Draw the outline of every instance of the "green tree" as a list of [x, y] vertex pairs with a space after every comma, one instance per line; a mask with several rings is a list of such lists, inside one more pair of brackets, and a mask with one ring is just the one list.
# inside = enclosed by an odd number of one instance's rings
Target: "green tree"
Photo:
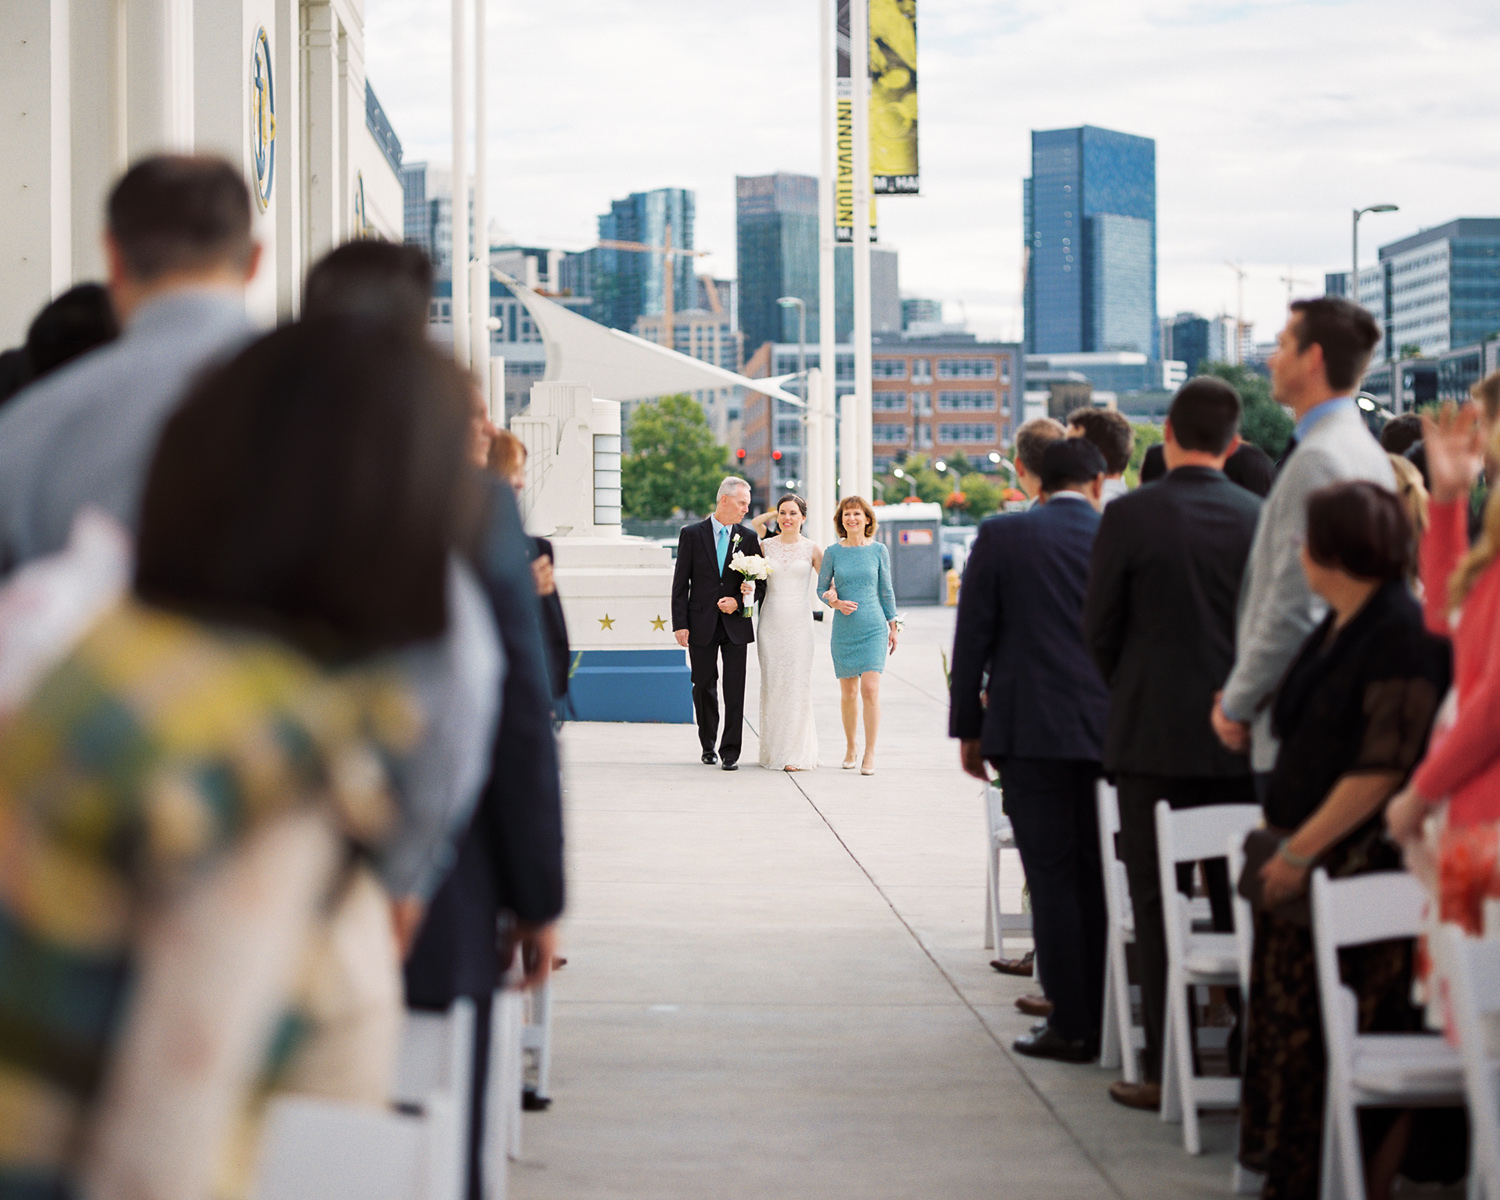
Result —
[[700, 405], [687, 394], [667, 396], [636, 408], [629, 423], [630, 452], [622, 458], [622, 509], [627, 516], [643, 519], [666, 519], [679, 510], [696, 514], [712, 510], [718, 485], [726, 473], [727, 449], [715, 441]]
[[964, 511], [977, 522], [1000, 510], [1001, 505], [1001, 487], [994, 476], [975, 472], [963, 476], [961, 488], [966, 498]]
[[1223, 363], [1209, 363], [1200, 368], [1201, 373], [1223, 378], [1237, 390], [1243, 406], [1241, 437], [1262, 449], [1274, 459], [1279, 459], [1293, 431], [1294, 421], [1272, 398], [1270, 380], [1242, 365]]
[[1140, 469], [1146, 452], [1150, 446], [1165, 440], [1162, 427], [1149, 423], [1133, 423], [1132, 426], [1135, 437], [1131, 456], [1125, 472], [1126, 481], [1133, 487], [1139, 482]]

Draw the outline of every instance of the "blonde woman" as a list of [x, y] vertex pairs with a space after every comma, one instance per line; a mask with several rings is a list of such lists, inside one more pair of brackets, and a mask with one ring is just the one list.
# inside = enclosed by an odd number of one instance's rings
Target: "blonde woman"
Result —
[[[849, 496], [840, 505], [835, 516], [840, 539], [825, 550], [817, 588], [825, 603], [835, 610], [831, 641], [832, 656], [841, 691], [841, 713], [847, 745], [842, 768], [860, 767], [861, 775], [874, 775], [874, 753], [879, 723], [879, 685], [887, 654], [895, 650], [898, 636], [890, 559], [886, 546], [873, 540], [877, 525], [872, 507], [861, 497]], [[857, 760], [856, 735], [862, 701], [865, 741], [863, 760]]]

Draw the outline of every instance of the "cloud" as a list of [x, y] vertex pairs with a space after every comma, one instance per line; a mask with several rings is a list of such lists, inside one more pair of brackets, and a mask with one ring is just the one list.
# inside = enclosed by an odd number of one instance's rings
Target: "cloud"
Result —
[[[1020, 335], [1021, 180], [1029, 171], [1029, 131], [1089, 123], [1154, 137], [1158, 145], [1159, 310], [1234, 311], [1236, 281], [1225, 260], [1246, 265], [1245, 308], [1267, 341], [1282, 319], [1288, 273], [1320, 291], [1323, 272], [1347, 266], [1352, 206], [1396, 202], [1401, 213], [1365, 218], [1361, 241], [1371, 259], [1378, 245], [1456, 216], [1496, 213], [1493, 137], [1500, 106], [1489, 80], [1500, 39], [1488, 5], [1469, 0], [1093, 0], [919, 0], [922, 196], [880, 202], [881, 237], [901, 251], [902, 289], [961, 304], [982, 334]], [[715, 251], [706, 269], [734, 274], [734, 176], [783, 169], [816, 173], [818, 149], [816, 3], [788, 0], [730, 4], [717, 0], [556, 0], [529, 6], [491, 0], [491, 202], [499, 225], [520, 240], [571, 246], [587, 245], [608, 202], [635, 190], [681, 185], [697, 192], [696, 245]], [[448, 5], [429, 0], [366, 0], [366, 69], [412, 159], [450, 159]]]

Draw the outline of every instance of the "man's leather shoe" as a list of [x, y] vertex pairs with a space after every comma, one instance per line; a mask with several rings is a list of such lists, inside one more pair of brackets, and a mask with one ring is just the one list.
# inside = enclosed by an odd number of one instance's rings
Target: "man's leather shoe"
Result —
[[724, 759], [721, 764], [722, 769], [725, 771], [734, 771], [738, 769], [737, 761], [734, 760]]
[[1124, 1080], [1116, 1080], [1109, 1086], [1109, 1094], [1112, 1100], [1124, 1106], [1145, 1110], [1159, 1110], [1161, 1105], [1161, 1086], [1159, 1082], [1145, 1082], [1131, 1083]]
[[717, 756], [712, 750], [702, 752], [701, 762], [706, 765], [715, 765], [718, 761]]
[[1013, 1043], [1013, 1050], [1029, 1057], [1043, 1058], [1072, 1063], [1087, 1063], [1097, 1058], [1097, 1050], [1085, 1040], [1068, 1040], [1049, 1026], [1042, 1031], [1021, 1036]]
[[1034, 972], [1034, 952], [1027, 952], [1024, 956], [1018, 959], [999, 958], [990, 962], [992, 968], [1002, 974], [1025, 977], [1031, 977]]
[[1015, 1007], [1022, 1013], [1029, 1016], [1044, 1018], [1050, 1016], [1054, 1009], [1053, 1003], [1042, 995], [1025, 995], [1015, 1000]]

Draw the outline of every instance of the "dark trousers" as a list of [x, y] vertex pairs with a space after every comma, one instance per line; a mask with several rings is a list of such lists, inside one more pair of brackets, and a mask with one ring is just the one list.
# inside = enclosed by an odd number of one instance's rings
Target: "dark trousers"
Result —
[[1092, 761], [1009, 758], [995, 761], [1004, 795], [1004, 809], [1010, 820], [1030, 891], [1036, 961], [1043, 991], [1054, 1007], [1048, 1023], [1061, 1037], [1097, 1044], [1101, 1025], [1107, 922], [1102, 879], [1095, 790], [1101, 764]]
[[[1216, 804], [1255, 804], [1255, 787], [1251, 778], [1172, 778], [1121, 773], [1116, 780], [1120, 813], [1119, 854], [1126, 866], [1135, 926], [1134, 952], [1142, 1003], [1145, 1036], [1144, 1075], [1149, 1081], [1160, 1081], [1164, 1034], [1167, 966], [1163, 909], [1155, 824], [1155, 805], [1164, 798], [1173, 809], [1187, 809]], [[1202, 863], [1215, 931], [1229, 931], [1234, 928], [1227, 860], [1219, 857]], [[1177, 872], [1178, 889], [1190, 895], [1192, 884], [1192, 864], [1181, 864]]]
[[726, 620], [749, 620], [737, 614], [721, 615], [715, 626], [714, 642], [707, 645], [688, 645], [693, 702], [700, 743], [704, 752], [712, 752], [718, 731], [720, 712], [717, 696], [722, 655], [724, 710], [724, 728], [718, 751], [720, 759], [735, 763], [740, 755], [743, 732], [743, 713], [747, 658], [747, 645], [730, 641], [724, 626]]

